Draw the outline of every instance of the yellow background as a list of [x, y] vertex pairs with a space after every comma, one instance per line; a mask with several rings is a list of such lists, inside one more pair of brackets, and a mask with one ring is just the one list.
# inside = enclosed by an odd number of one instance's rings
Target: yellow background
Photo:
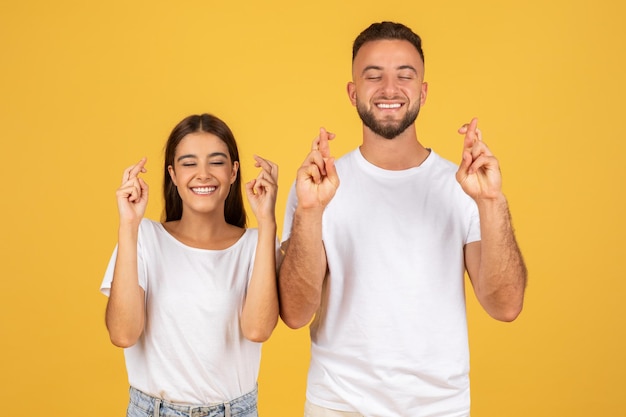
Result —
[[[148, 217], [159, 219], [162, 148], [171, 128], [189, 113], [212, 112], [227, 121], [241, 145], [244, 180], [255, 175], [251, 154], [258, 153], [281, 164], [278, 214], [281, 224], [288, 187], [321, 124], [338, 135], [331, 147], [340, 156], [360, 143], [360, 122], [344, 91], [350, 76], [351, 42], [372, 21], [399, 20], [423, 36], [430, 95], [417, 123], [421, 141], [449, 159], [458, 160], [462, 144], [456, 128], [478, 115], [485, 140], [500, 160], [516, 229], [531, 274], [524, 313], [512, 325], [492, 321], [470, 296], [468, 305], [472, 362], [473, 416], [625, 416], [626, 339], [625, 335], [626, 255], [624, 209], [626, 60], [624, 55], [626, 6], [615, 0], [439, 1], [403, 1], [338, 0], [254, 2], [226, 1], [4, 1], [0, 5], [0, 113], [2, 201], [0, 316], [1, 415], [123, 416], [128, 398], [122, 351], [110, 345], [102, 319], [106, 298], [97, 291], [116, 239], [117, 214], [114, 193], [124, 168], [145, 155], [149, 158], [147, 180], [152, 188]], [[290, 331], [281, 323], [264, 349], [260, 380], [260, 410], [263, 416], [300, 416], [302, 410], [308, 354], [308, 330]]]

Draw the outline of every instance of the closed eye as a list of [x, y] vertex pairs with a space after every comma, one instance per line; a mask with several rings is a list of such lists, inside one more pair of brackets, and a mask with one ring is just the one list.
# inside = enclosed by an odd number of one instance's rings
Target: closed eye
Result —
[[413, 72], [409, 71], [403, 71], [397, 74], [398, 79], [405, 80], [411, 80], [415, 78], [415, 74]]

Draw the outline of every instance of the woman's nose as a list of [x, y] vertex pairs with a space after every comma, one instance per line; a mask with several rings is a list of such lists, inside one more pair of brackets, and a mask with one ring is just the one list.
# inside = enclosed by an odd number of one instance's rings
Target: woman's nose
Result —
[[203, 180], [211, 178], [210, 170], [209, 169], [206, 165], [202, 164], [198, 166], [198, 170], [196, 174], [196, 178]]

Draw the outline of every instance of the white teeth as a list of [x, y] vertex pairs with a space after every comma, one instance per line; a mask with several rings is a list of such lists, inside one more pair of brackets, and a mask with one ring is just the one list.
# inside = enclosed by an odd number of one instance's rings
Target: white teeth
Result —
[[402, 104], [398, 103], [388, 104], [384, 103], [380, 103], [376, 105], [380, 108], [389, 109], [400, 108]]
[[198, 187], [192, 188], [192, 191], [197, 194], [208, 194], [215, 191], [216, 189], [217, 188], [213, 186], [211, 187]]

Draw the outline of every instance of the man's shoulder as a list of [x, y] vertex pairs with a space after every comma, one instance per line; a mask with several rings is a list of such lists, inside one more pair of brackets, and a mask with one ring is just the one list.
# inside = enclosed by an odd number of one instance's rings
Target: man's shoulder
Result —
[[359, 148], [355, 148], [336, 158], [336, 163], [344, 164], [349, 162], [350, 161], [355, 159], [360, 153]]
[[431, 166], [435, 169], [443, 171], [456, 172], [458, 169], [458, 165], [450, 160], [449, 160], [435, 152], [432, 148], [427, 161], [429, 161]]
[[422, 167], [428, 170], [434, 175], [442, 175], [455, 177], [456, 172], [459, 168], [457, 164], [456, 164], [450, 160], [445, 158], [437, 153], [431, 149], [430, 154], [426, 160], [422, 165]]

